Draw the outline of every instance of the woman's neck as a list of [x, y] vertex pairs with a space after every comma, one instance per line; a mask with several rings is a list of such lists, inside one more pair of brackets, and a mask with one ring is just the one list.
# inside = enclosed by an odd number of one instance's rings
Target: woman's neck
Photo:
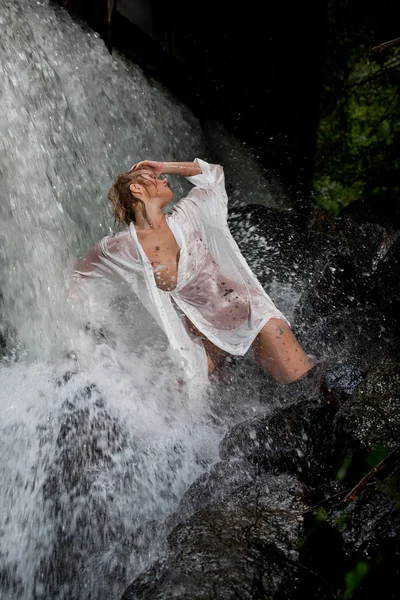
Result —
[[145, 215], [141, 209], [135, 211], [135, 228], [138, 230], [143, 231], [147, 230], [148, 232], [152, 231], [156, 231], [161, 229], [165, 226], [166, 222], [166, 217], [159, 207], [147, 207]]

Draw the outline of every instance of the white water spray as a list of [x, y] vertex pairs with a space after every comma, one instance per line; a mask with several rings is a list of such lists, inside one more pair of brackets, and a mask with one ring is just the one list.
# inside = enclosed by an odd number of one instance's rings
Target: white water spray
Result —
[[[218, 433], [209, 424], [207, 402], [199, 397], [192, 405], [169, 369], [165, 368], [165, 352], [154, 336], [156, 329], [131, 298], [114, 299], [113, 321], [106, 312], [90, 327], [67, 298], [73, 260], [112, 229], [105, 195], [117, 173], [140, 159], [186, 160], [205, 153], [200, 129], [194, 117], [161, 87], [115, 53], [112, 58], [97, 35], [82, 30], [63, 10], [55, 10], [48, 2], [0, 0], [0, 70], [2, 85], [0, 100], [0, 141], [1, 153], [0, 256], [1, 332], [7, 344], [0, 367], [0, 598], [30, 600], [34, 598], [118, 598], [126, 584], [148, 556], [149, 549], [132, 551], [140, 538], [138, 528], [169, 515], [190, 483], [217, 457]], [[182, 194], [185, 182], [175, 181], [176, 195]]]

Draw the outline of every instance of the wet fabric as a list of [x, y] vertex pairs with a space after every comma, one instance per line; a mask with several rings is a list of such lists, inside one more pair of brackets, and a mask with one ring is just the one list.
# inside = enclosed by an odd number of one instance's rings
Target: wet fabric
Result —
[[227, 208], [228, 198], [226, 193], [223, 168], [219, 165], [213, 165], [195, 158], [201, 169], [201, 174], [187, 178], [194, 186], [187, 196], [179, 201], [167, 216], [167, 222], [180, 249], [176, 288], [170, 291], [163, 291], [157, 287], [152, 266], [141, 246], [133, 222], [129, 229], [112, 237], [106, 236], [89, 252], [79, 260], [75, 268], [74, 277], [80, 279], [119, 279], [135, 293], [166, 334], [172, 347], [191, 366], [190, 370], [205, 372], [208, 366], [202, 343], [188, 332], [184, 318], [184, 314], [204, 336], [221, 349], [233, 355], [244, 355], [264, 325], [273, 317], [288, 321], [276, 307], [248, 266], [229, 230], [227, 222]]

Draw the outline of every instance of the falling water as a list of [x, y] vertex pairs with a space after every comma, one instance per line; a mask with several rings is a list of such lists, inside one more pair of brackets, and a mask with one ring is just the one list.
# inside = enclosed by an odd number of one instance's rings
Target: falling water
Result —
[[[185, 160], [204, 153], [201, 131], [194, 117], [162, 88], [118, 55], [111, 57], [96, 34], [84, 30], [63, 11], [44, 2], [0, 0], [1, 137], [0, 278], [2, 359], [0, 366], [0, 597], [13, 599], [56, 598], [116, 598], [145, 558], [142, 551], [134, 552], [146, 528], [171, 512], [187, 487], [216, 456], [218, 433], [209, 425], [206, 402], [199, 398], [190, 405], [174, 374], [166, 368], [162, 337], [132, 299], [114, 298], [111, 314], [105, 311], [89, 324], [69, 298], [70, 273], [74, 260], [95, 241], [110, 232], [112, 224], [105, 195], [116, 173], [142, 158]], [[184, 189], [178, 180], [173, 185], [178, 196]]]
[[[217, 458], [217, 446], [222, 434], [218, 420], [212, 419], [206, 395], [190, 399], [167, 364], [165, 339], [133, 298], [117, 297], [110, 303], [95, 303], [96, 314], [86, 315], [69, 296], [70, 274], [75, 258], [113, 229], [105, 194], [117, 173], [143, 158], [158, 160], [188, 160], [205, 153], [201, 129], [192, 114], [157, 83], [147, 78], [139, 68], [116, 53], [111, 57], [99, 37], [70, 19], [67, 13], [44, 0], [0, 0], [0, 149], [1, 198], [0, 207], [0, 511], [0, 599], [116, 599], [157, 549], [162, 535], [159, 525], [176, 507], [181, 496], [195, 478]], [[177, 197], [185, 191], [186, 182], [176, 179], [173, 186]]]

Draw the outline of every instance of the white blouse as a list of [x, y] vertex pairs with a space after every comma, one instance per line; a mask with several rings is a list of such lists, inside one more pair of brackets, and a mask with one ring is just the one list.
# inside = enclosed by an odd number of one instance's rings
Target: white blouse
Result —
[[176, 288], [170, 291], [163, 291], [157, 287], [152, 266], [139, 242], [133, 222], [130, 228], [114, 236], [106, 236], [90, 251], [78, 260], [74, 272], [75, 279], [97, 278], [108, 279], [121, 278], [137, 296], [165, 333], [173, 350], [177, 350], [188, 378], [207, 376], [207, 360], [201, 340], [189, 332], [185, 323], [184, 314], [205, 337], [222, 350], [234, 355], [244, 355], [264, 325], [273, 317], [288, 321], [276, 307], [248, 266], [229, 230], [227, 223], [227, 196], [225, 188], [223, 168], [218, 165], [212, 165], [200, 159], [195, 159], [201, 169], [201, 174], [186, 178], [195, 186], [186, 197], [181, 199], [167, 216], [167, 222], [180, 248]]

